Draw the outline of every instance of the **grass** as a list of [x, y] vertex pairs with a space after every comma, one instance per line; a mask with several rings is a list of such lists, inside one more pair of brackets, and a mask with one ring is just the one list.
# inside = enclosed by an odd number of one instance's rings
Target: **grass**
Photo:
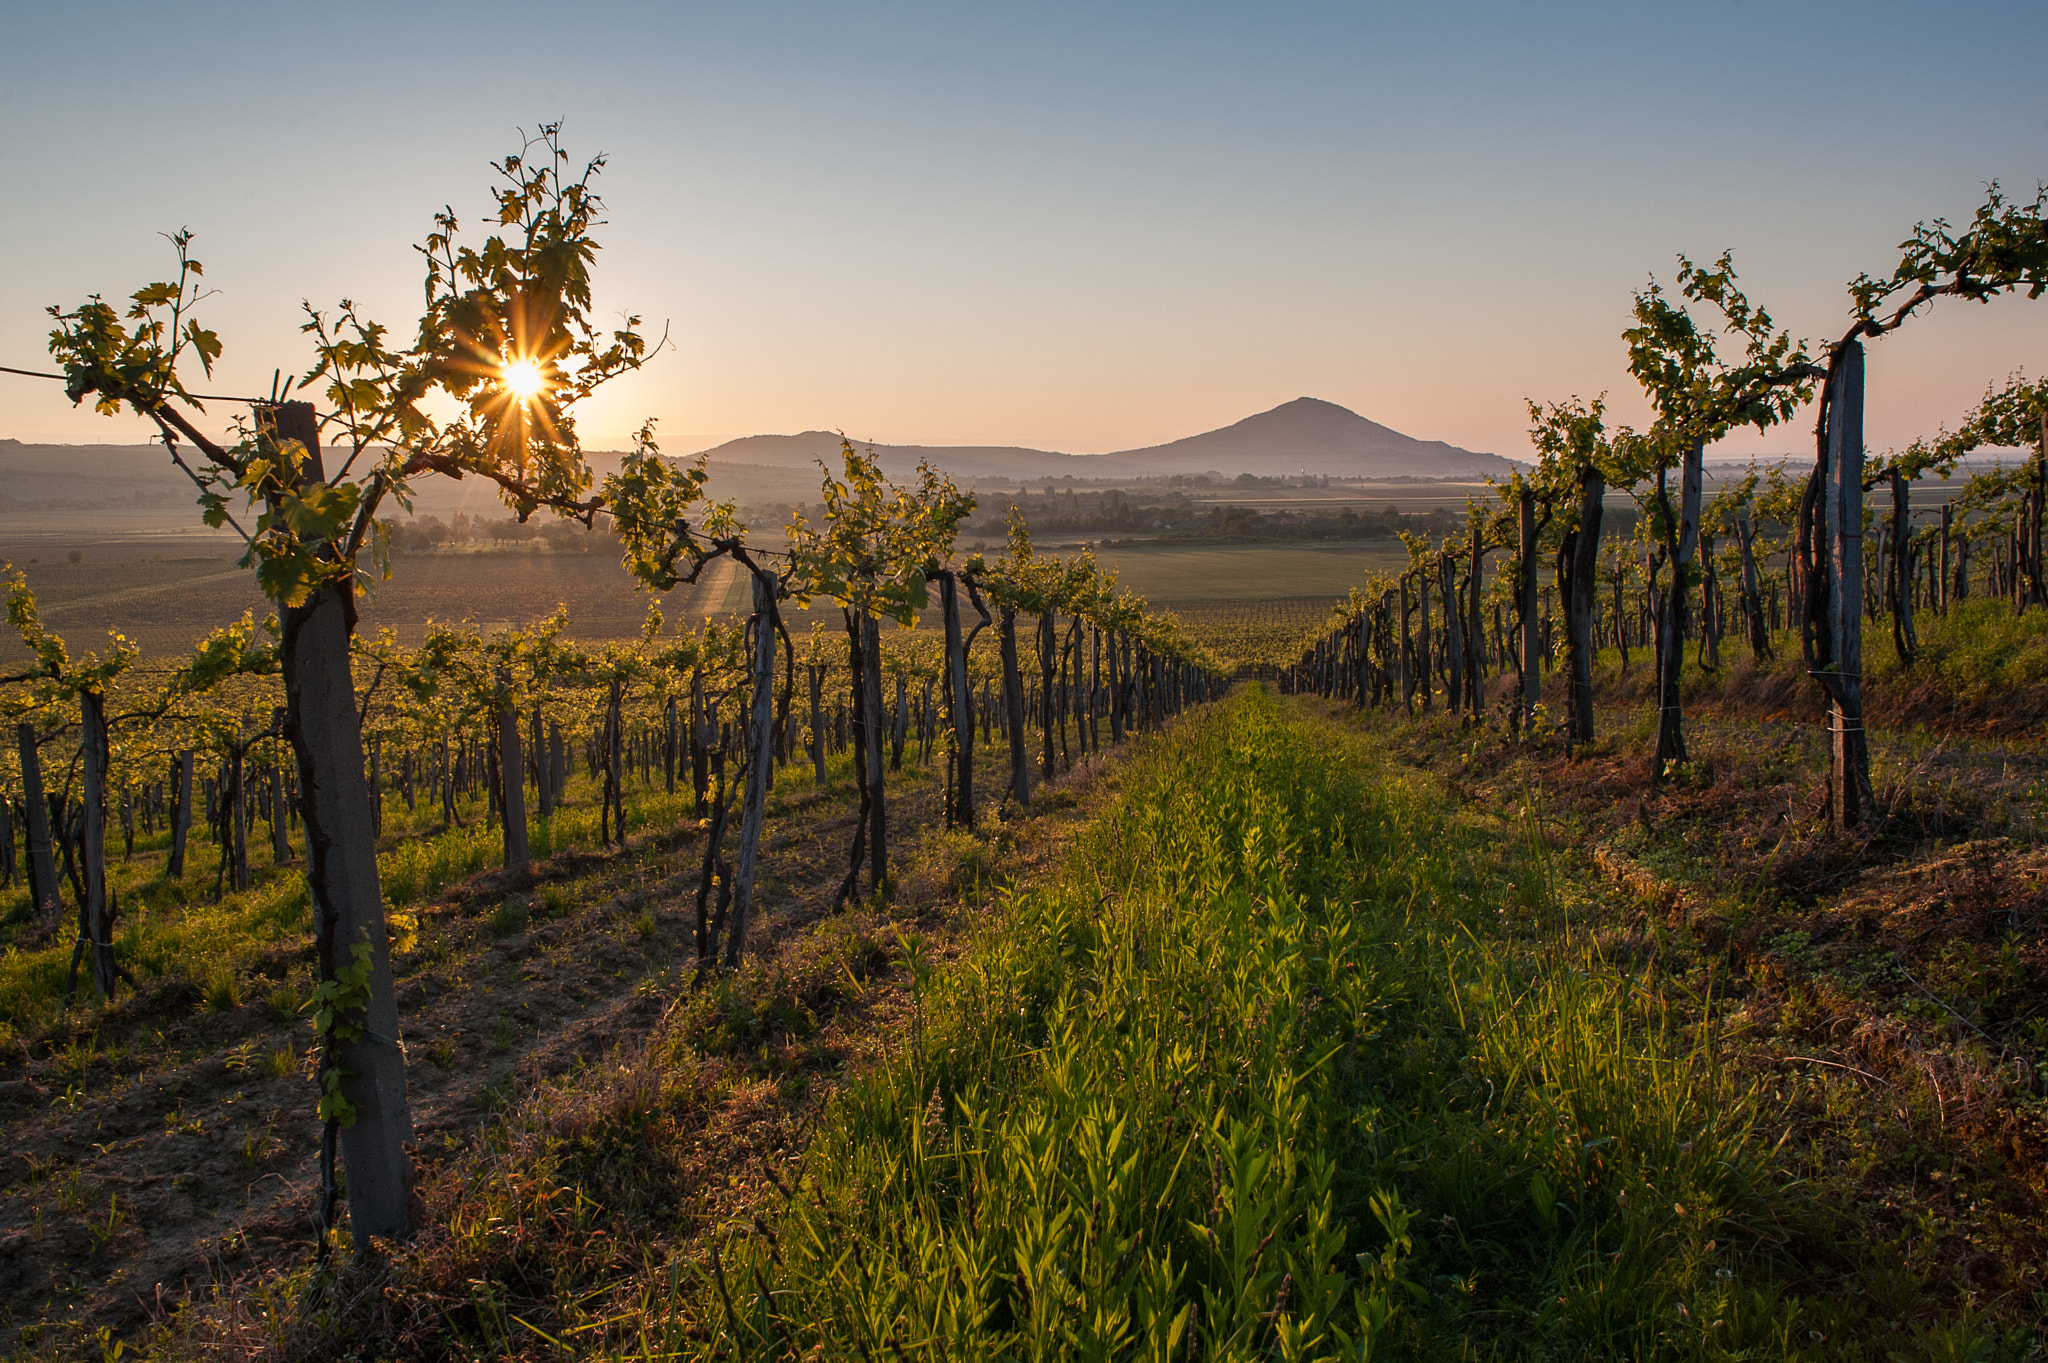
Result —
[[1865, 653], [1869, 673], [1878, 684], [1924, 683], [1960, 705], [1975, 707], [2006, 697], [2016, 690], [2037, 691], [2048, 686], [2048, 609], [2035, 608], [2019, 615], [2008, 601], [1978, 599], [1959, 603], [1944, 617], [1921, 611], [1915, 621], [1922, 656], [1911, 669], [1901, 668], [1886, 625], [1866, 634]]
[[1862, 1304], [1799, 1300], [1772, 1239], [1798, 1202], [1761, 1131], [1760, 1095], [1727, 1079], [1713, 1034], [1591, 953], [1546, 949], [1542, 868], [1526, 861], [1475, 894], [1473, 850], [1424, 791], [1360, 778], [1358, 757], [1254, 695], [1153, 754], [1057, 884], [1004, 902], [996, 925], [956, 970], [940, 973], [909, 959], [918, 984], [912, 1042], [904, 1057], [852, 1088], [793, 1177], [775, 1223], [726, 1242], [707, 1283], [675, 1304], [662, 1348], [708, 1359], [730, 1346], [780, 1356], [1069, 1357], [1362, 1357], [1387, 1348], [1409, 1356], [1856, 1357], [1847, 1330]]
[[[1910, 667], [1900, 664], [1888, 621], [1863, 623], [1866, 716], [1872, 727], [1910, 727], [1921, 724], [2007, 733], [2036, 730], [2048, 715], [2048, 609], [2017, 614], [2009, 601], [1976, 599], [1958, 604], [1945, 616], [1916, 612], [1919, 655]], [[1781, 630], [1771, 636], [1775, 659], [1761, 664], [1752, 659], [1746, 636], [1732, 631], [1722, 642], [1722, 666], [1711, 672], [1697, 665], [1698, 643], [1689, 643], [1682, 685], [1687, 705], [1714, 704], [1750, 715], [1819, 715], [1822, 707], [1817, 686], [1808, 678], [1797, 631]], [[1604, 704], [1625, 700], [1650, 703], [1655, 687], [1652, 651], [1640, 645], [1631, 648], [1627, 673], [1623, 673], [1619, 649], [1607, 648], [1597, 656], [1594, 674], [1595, 693]]]
[[[2018, 1357], [2017, 1346], [1942, 1303], [1899, 1251], [1857, 1241], [1803, 1181], [1775, 1094], [1726, 1065], [1727, 1019], [1710, 982], [1663, 975], [1592, 929], [1534, 814], [1504, 824], [1463, 811], [1430, 779], [1393, 769], [1372, 732], [1254, 690], [1179, 725], [1128, 760], [1120, 794], [1083, 832], [1063, 870], [1031, 888], [995, 890], [964, 947], [858, 913], [822, 923], [796, 954], [723, 979], [673, 1009], [646, 1053], [530, 1093], [433, 1192], [438, 1228], [364, 1297], [403, 1306], [386, 1335], [322, 1346], [490, 1357], [1248, 1358], [1813, 1359]], [[852, 1073], [794, 1156], [722, 1152], [711, 1184], [689, 1160], [730, 1103], [760, 1103], [750, 1072], [799, 1095], [833, 999], [874, 1001], [894, 980], [901, 1003], [881, 1059]]]

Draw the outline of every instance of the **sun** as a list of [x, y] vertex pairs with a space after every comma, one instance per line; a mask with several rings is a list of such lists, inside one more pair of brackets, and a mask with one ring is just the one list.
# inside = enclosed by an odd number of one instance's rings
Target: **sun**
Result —
[[539, 366], [531, 360], [519, 360], [504, 365], [501, 370], [501, 384], [510, 394], [523, 403], [531, 400], [540, 393], [544, 385], [544, 376]]

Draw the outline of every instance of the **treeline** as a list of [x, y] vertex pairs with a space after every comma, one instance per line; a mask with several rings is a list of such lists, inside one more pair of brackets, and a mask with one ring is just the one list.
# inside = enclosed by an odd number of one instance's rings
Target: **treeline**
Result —
[[522, 521], [514, 517], [496, 519], [456, 511], [448, 522], [433, 514], [402, 521], [386, 518], [377, 525], [393, 552], [409, 554], [429, 553], [440, 549], [538, 544], [555, 553], [618, 552], [617, 538], [603, 525], [585, 526], [574, 521], [558, 520], [544, 522]]
[[1362, 511], [1349, 507], [1331, 511], [1312, 507], [1263, 509], [1198, 503], [1181, 493], [1147, 499], [1125, 490], [1084, 491], [1058, 487], [1035, 497], [1028, 492], [992, 497], [988, 512], [962, 529], [970, 537], [996, 534], [1012, 513], [1020, 515], [1034, 536], [1108, 538], [1119, 534], [1166, 541], [1215, 542], [1270, 540], [1390, 539], [1406, 534], [1447, 535], [1463, 522], [1463, 512], [1445, 507], [1405, 512], [1396, 504]]

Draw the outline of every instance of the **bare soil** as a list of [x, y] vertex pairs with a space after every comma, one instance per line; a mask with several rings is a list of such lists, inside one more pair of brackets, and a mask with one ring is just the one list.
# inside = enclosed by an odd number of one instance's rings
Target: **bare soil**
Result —
[[[267, 1346], [249, 1304], [312, 1257], [317, 1146], [306, 1022], [258, 993], [308, 973], [310, 948], [267, 959], [238, 1007], [207, 1013], [191, 985], [124, 999], [71, 1031], [33, 1039], [0, 1064], [0, 1348], [63, 1349], [102, 1327], [130, 1336], [193, 1306], [184, 1337], [230, 1353]], [[427, 1230], [412, 1251], [414, 1288], [380, 1318], [386, 1336], [420, 1341], [436, 1327], [435, 1265], [450, 1262], [450, 1223], [503, 1152], [503, 1122], [583, 1121], [645, 1098], [647, 1046], [666, 1014], [689, 1005], [700, 831], [688, 825], [607, 856], [567, 853], [537, 867], [533, 884], [511, 886], [496, 872], [455, 887], [421, 913], [417, 946], [396, 959]], [[855, 814], [847, 791], [791, 794], [767, 825], [761, 864], [764, 905], [747, 945], [776, 1011], [728, 1018], [693, 1056], [663, 1058], [666, 1186], [690, 1190], [665, 1223], [684, 1236], [763, 1185], [762, 1164], [785, 1155], [840, 1076], [885, 1048], [905, 1004], [892, 972], [901, 925], [912, 924], [947, 955], [971, 925], [948, 853], [921, 854], [918, 832], [940, 822], [943, 782], [908, 765], [891, 783], [891, 826], [903, 883], [885, 916], [864, 907], [832, 914]], [[1034, 876], [1058, 855], [1083, 795], [1114, 762], [1090, 762], [1050, 784], [1029, 819], [997, 826], [1003, 876]], [[990, 743], [979, 748], [982, 789], [997, 789], [1004, 756]], [[610, 1242], [607, 1254], [643, 1249]]]

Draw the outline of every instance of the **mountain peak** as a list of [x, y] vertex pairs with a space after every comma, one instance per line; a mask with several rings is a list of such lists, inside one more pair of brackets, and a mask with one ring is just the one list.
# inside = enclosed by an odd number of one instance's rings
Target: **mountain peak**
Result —
[[[1011, 447], [872, 445], [890, 477], [907, 476], [925, 456], [956, 477], [1121, 479], [1179, 474], [1309, 474], [1353, 478], [1399, 477], [1454, 478], [1506, 475], [1515, 467], [1508, 460], [1402, 434], [1328, 400], [1303, 396], [1225, 427], [1158, 446], [1098, 456], [1080, 456]], [[708, 452], [714, 461], [788, 467], [837, 458], [840, 437], [821, 430], [794, 435], [759, 435], [731, 441]]]
[[1216, 430], [1158, 446], [1123, 452], [1107, 457], [1145, 465], [1163, 473], [1248, 472], [1267, 474], [1311, 473], [1345, 477], [1451, 477], [1497, 475], [1510, 471], [1510, 462], [1494, 455], [1473, 453], [1438, 441], [1420, 441], [1386, 427], [1334, 402], [1303, 396]]

